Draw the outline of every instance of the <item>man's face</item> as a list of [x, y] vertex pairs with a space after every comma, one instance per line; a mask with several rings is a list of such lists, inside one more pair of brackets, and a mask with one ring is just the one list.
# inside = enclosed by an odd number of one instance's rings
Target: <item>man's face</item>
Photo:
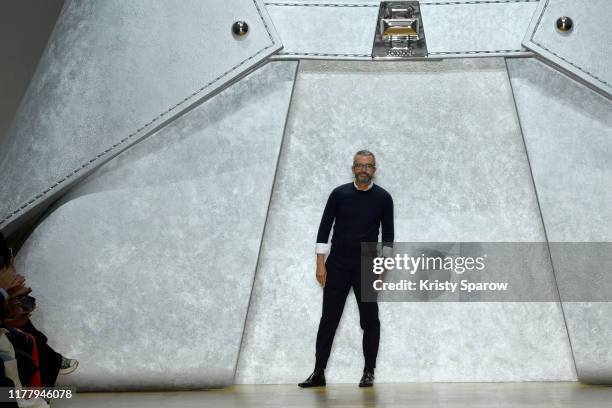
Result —
[[374, 158], [371, 156], [364, 156], [358, 155], [355, 159], [352, 169], [353, 173], [355, 176], [356, 182], [361, 183], [369, 184], [373, 177], [376, 170], [375, 165]]

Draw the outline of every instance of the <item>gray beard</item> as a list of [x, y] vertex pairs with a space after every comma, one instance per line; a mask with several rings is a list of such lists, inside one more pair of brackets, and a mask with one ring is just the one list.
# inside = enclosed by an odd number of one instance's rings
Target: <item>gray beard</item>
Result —
[[369, 184], [371, 180], [371, 177], [367, 175], [363, 174], [364, 175], [356, 175], [355, 178], [356, 182], [361, 183]]

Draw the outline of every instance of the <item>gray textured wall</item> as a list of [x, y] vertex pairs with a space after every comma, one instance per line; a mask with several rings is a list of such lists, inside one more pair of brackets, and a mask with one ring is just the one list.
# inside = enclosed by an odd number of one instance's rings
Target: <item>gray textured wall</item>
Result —
[[32, 320], [49, 336], [51, 345], [66, 355], [80, 360], [80, 367], [73, 375], [59, 378], [58, 384], [77, 386], [81, 389], [116, 390], [224, 386], [232, 383], [277, 162], [297, 62], [275, 62], [267, 65], [105, 165], [66, 196], [27, 240], [17, 258], [17, 270], [25, 275], [39, 303]]
[[[609, 66], [612, 61], [612, 35], [609, 29], [609, 20], [612, 15], [612, 2], [605, 0], [576, 1], [572, 0], [541, 0], [524, 35], [523, 44], [546, 61], [570, 73], [574, 78], [578, 78], [608, 98], [612, 98], [612, 71]], [[573, 23], [571, 30], [562, 34], [556, 27], [557, 19], [562, 16], [570, 17]]]
[[[323, 294], [314, 277], [314, 243], [323, 205], [332, 188], [351, 179], [350, 162], [354, 151], [368, 147], [378, 155], [377, 181], [394, 195], [397, 241], [607, 241], [612, 228], [610, 205], [612, 115], [611, 102], [532, 59], [507, 60], [495, 59], [386, 63], [301, 62], [286, 130], [284, 126], [297, 64], [272, 62], [112, 160], [62, 198], [26, 242], [18, 257], [18, 270], [25, 274], [40, 304], [34, 319], [58, 350], [82, 361], [74, 376], [60, 378], [60, 385], [76, 385], [83, 389], [131, 389], [222, 386], [237, 383], [293, 383], [304, 379], [314, 364], [314, 343]], [[155, 3], [70, 1], [17, 116], [17, 124], [0, 148], [0, 173], [7, 182], [0, 185], [0, 219], [29, 200], [42, 198], [76, 166], [98, 159], [101, 152], [154, 129], [153, 121], [199, 99], [197, 94], [222, 77], [262, 60], [279, 45], [258, 20], [257, 8], [241, 9], [260, 26], [244, 43], [230, 39], [226, 24], [202, 37], [201, 2]], [[429, 381], [612, 380], [609, 305], [598, 303], [431, 303], [383, 303], [378, 382]], [[350, 293], [327, 371], [329, 382], [356, 382], [362, 370], [361, 333], [354, 296]], [[227, 6], [210, 20], [232, 22], [238, 15]], [[223, 64], [202, 50], [209, 46], [224, 56]], [[178, 21], [181, 29], [167, 29]]]
[[[369, 62], [301, 62], [289, 116], [260, 257], [237, 374], [236, 383], [290, 383], [303, 380], [314, 366], [315, 338], [321, 311], [322, 290], [315, 279], [314, 244], [322, 210], [332, 188], [351, 179], [350, 168], [353, 152], [365, 147], [377, 154], [377, 182], [394, 196], [396, 241], [541, 241], [545, 240], [504, 59], [478, 59], [434, 62], [373, 63]], [[574, 380], [576, 376], [559, 303], [385, 303], [381, 305], [381, 341], [377, 369], [378, 382], [425, 381], [477, 381]], [[329, 382], [356, 382], [363, 367], [358, 314], [353, 294], [349, 294], [326, 373]]]
[[[552, 242], [609, 242], [612, 238], [612, 193], [610, 189], [612, 172], [612, 102], [595, 92], [534, 59], [508, 60], [509, 70], [528, 151], [548, 239]], [[610, 342], [612, 335], [612, 303], [565, 302], [564, 309], [579, 379], [585, 382], [599, 383], [612, 381], [612, 349]], [[604, 281], [592, 282], [596, 285], [609, 282], [609, 263], [606, 271], [592, 271], [586, 270], [572, 271], [588, 280], [603, 276]], [[553, 251], [553, 260], [558, 270], [564, 266]], [[563, 274], [556, 273], [561, 285], [565, 278]]]
[[[206, 98], [210, 94], [256, 65], [280, 47], [270, 24], [257, 1], [142, 0], [124, 1], [69, 0], [64, 7], [10, 131], [0, 144], [0, 197], [0, 228], [5, 228], [8, 223], [15, 223], [38, 205], [47, 202], [107, 160]], [[248, 20], [251, 28], [248, 36], [240, 40], [233, 38], [231, 27], [238, 17]]]

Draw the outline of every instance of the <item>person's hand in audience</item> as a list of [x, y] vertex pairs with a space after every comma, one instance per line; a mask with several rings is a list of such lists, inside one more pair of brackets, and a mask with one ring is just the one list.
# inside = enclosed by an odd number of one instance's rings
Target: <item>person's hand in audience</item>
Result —
[[9, 295], [10, 300], [11, 299], [24, 296], [29, 294], [33, 290], [29, 287], [25, 287], [24, 285], [16, 287], [10, 288], [6, 291]]
[[21, 275], [16, 275], [15, 279], [6, 290], [8, 294], [10, 299], [17, 297], [26, 295], [31, 292], [31, 288], [25, 286], [25, 278]]

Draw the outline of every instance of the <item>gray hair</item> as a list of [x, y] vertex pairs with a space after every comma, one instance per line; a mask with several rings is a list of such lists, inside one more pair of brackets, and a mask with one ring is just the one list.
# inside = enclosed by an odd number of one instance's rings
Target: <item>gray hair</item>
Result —
[[374, 155], [371, 151], [367, 150], [359, 150], [354, 156], [353, 161], [354, 163], [357, 156], [370, 156], [373, 158], [374, 164], [376, 163], [376, 159]]

